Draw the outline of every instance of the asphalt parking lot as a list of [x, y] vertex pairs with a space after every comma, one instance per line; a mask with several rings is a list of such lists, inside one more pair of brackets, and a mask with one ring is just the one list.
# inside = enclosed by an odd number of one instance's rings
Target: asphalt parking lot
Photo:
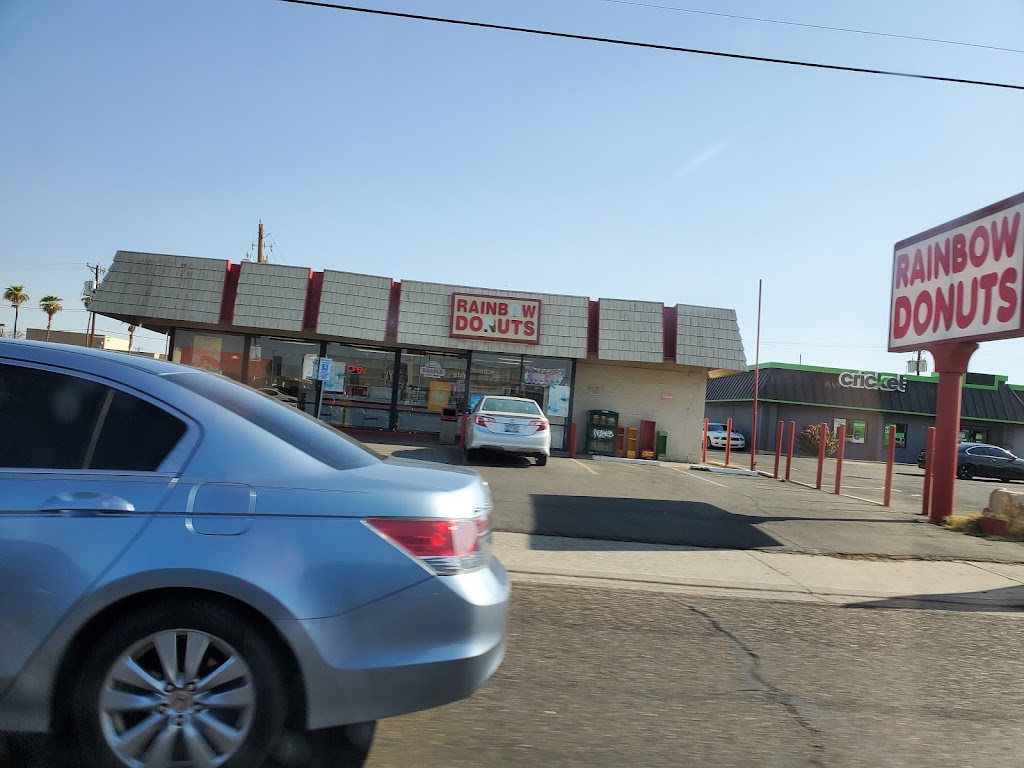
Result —
[[[846, 460], [843, 464], [841, 493], [879, 503], [883, 502], [886, 467], [884, 463]], [[896, 464], [894, 468], [891, 501], [892, 509], [913, 514], [921, 512], [924, 470], [910, 464]], [[958, 514], [975, 514], [981, 512], [988, 504], [991, 491], [1001, 487], [1014, 488], [1024, 492], [1024, 483], [977, 478], [972, 480], [955, 480], [955, 508]], [[791, 468], [791, 480], [809, 485], [816, 485], [817, 458], [794, 456]], [[834, 491], [837, 463], [835, 457], [826, 459], [823, 468], [823, 489]], [[774, 473], [774, 454], [758, 454], [757, 469], [762, 472]], [[750, 466], [750, 453], [731, 453], [730, 465], [746, 468]], [[724, 451], [709, 451], [708, 462], [724, 462]], [[786, 461], [784, 456], [780, 462], [780, 476], [784, 476]]]
[[[471, 465], [489, 482], [495, 503], [494, 523], [496, 530], [535, 535], [535, 547], [558, 547], [560, 537], [732, 549], [855, 556], [1024, 562], [1024, 545], [965, 536], [936, 528], [916, 513], [919, 500], [912, 499], [917, 468], [901, 467], [900, 482], [907, 487], [899, 504], [888, 509], [856, 498], [826, 493], [761, 476], [753, 477], [693, 470], [690, 464], [664, 463], [658, 466], [555, 457], [543, 468], [526, 459], [493, 455]], [[462, 465], [461, 453], [455, 448], [428, 444], [372, 443], [374, 449], [396, 457]], [[872, 475], [861, 480], [851, 463], [843, 471], [851, 486], [873, 483]], [[793, 478], [813, 476], [811, 469], [802, 467]], [[995, 487], [988, 483], [975, 483], [978, 489]]]

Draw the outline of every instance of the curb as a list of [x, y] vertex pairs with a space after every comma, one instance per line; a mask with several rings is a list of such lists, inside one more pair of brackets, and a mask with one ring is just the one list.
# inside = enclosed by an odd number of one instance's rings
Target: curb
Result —
[[855, 607], [864, 602], [883, 602], [890, 605], [862, 607], [918, 607], [932, 605], [937, 607], [954, 605], [979, 609], [994, 609], [1004, 612], [1008, 610], [1024, 612], [1024, 600], [990, 599], [952, 595], [908, 595], [884, 594], [863, 590], [820, 588], [812, 590], [796, 585], [777, 585], [769, 587], [754, 583], [697, 579], [637, 578], [611, 572], [597, 571], [583, 574], [566, 569], [521, 570], [509, 569], [514, 582], [548, 584], [559, 584], [648, 591], [685, 591], [716, 596], [724, 595], [747, 599], [769, 600], [779, 602], [815, 602], [823, 604]]

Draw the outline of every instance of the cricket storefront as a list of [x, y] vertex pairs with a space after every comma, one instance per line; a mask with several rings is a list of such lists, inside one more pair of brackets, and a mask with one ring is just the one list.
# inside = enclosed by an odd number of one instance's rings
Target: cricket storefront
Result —
[[[888, 455], [888, 425], [896, 426], [895, 461], [915, 464], [919, 453], [926, 445], [929, 426], [934, 428], [938, 376], [909, 376], [852, 369], [839, 369], [769, 363], [760, 366], [758, 404], [758, 450], [774, 452], [778, 421], [784, 421], [787, 437], [790, 421], [795, 422], [798, 431], [810, 425], [824, 423], [834, 432], [843, 424], [847, 426], [846, 458], [881, 461]], [[961, 409], [960, 440], [994, 444], [1019, 455], [1024, 452], [1024, 388], [1008, 384], [1006, 377], [968, 372], [964, 377]], [[736, 430], [750, 436], [754, 385], [753, 370], [708, 379], [706, 413], [713, 422], [732, 418]]]
[[480, 397], [496, 393], [536, 399], [551, 423], [553, 450], [566, 450], [572, 421], [582, 430], [592, 408], [619, 412], [621, 424], [651, 420], [670, 435], [666, 459], [694, 460], [699, 454], [706, 379], [713, 370], [742, 370], [746, 364], [734, 310], [698, 306], [473, 288], [285, 265], [118, 251], [102, 283], [97, 287], [90, 307], [105, 316], [170, 334], [169, 359], [223, 374], [281, 399], [349, 432], [366, 430], [438, 435], [444, 418], [470, 410]]

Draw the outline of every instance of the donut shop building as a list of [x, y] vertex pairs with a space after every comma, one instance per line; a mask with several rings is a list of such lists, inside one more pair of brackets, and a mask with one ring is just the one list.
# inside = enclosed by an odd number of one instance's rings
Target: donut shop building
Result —
[[439, 434], [442, 416], [470, 410], [480, 397], [496, 393], [536, 399], [551, 423], [553, 451], [568, 448], [568, 425], [575, 421], [580, 429], [579, 451], [584, 451], [583, 432], [590, 410], [618, 412], [620, 425], [651, 421], [668, 434], [666, 459], [693, 460], [699, 456], [708, 373], [745, 370], [746, 361], [734, 310], [690, 305], [479, 288], [286, 265], [118, 251], [90, 306], [99, 314], [170, 335], [169, 359], [217, 372], [252, 386], [262, 388], [344, 430]]

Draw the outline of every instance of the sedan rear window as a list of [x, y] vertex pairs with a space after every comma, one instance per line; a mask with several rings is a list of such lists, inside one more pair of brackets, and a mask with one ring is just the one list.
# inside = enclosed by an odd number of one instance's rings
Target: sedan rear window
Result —
[[229, 410], [315, 459], [336, 469], [347, 469], [367, 465], [382, 457], [370, 449], [317, 419], [295, 408], [286, 406], [246, 386], [220, 375], [199, 372], [170, 375], [167, 379], [208, 399]]
[[92, 380], [57, 372], [3, 363], [0, 367], [0, 432], [8, 437], [0, 446], [0, 467], [15, 468], [155, 472], [186, 431], [184, 422], [152, 404], [132, 395]]
[[481, 405], [480, 410], [484, 411], [535, 416], [543, 415], [539, 407], [534, 401], [495, 397], [487, 397]]

